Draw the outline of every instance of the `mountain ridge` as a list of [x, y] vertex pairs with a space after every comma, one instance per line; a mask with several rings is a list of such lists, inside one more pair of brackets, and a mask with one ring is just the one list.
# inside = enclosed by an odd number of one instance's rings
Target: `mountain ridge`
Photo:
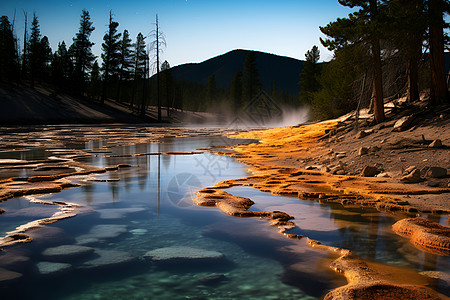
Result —
[[199, 63], [188, 63], [179, 65], [171, 68], [173, 78], [177, 81], [184, 81], [198, 83], [206, 86], [209, 78], [214, 73], [218, 88], [229, 89], [232, 78], [237, 71], [243, 71], [244, 60], [249, 51], [255, 52], [257, 70], [258, 68], [259, 77], [263, 85], [264, 90], [271, 92], [275, 80], [278, 92], [285, 92], [292, 95], [298, 95], [300, 89], [298, 85], [299, 75], [303, 67], [303, 61], [293, 58], [252, 50], [236, 49], [211, 58]]

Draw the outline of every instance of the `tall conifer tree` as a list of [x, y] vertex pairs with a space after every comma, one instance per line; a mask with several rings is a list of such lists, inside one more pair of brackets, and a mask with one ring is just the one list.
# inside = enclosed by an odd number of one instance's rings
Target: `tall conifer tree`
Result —
[[102, 49], [103, 53], [101, 55], [103, 62], [102, 66], [103, 74], [103, 85], [101, 98], [101, 102], [104, 103], [109, 83], [113, 79], [118, 79], [119, 75], [121, 53], [120, 52], [120, 39], [121, 33], [117, 33], [118, 22], [113, 21], [112, 15], [112, 11], [110, 11], [108, 29], [107, 33], [103, 37]]
[[17, 79], [18, 73], [18, 59], [16, 50], [15, 45], [15, 40], [13, 34], [12, 27], [7, 17], [3, 15], [0, 19], [0, 81], [13, 80]]
[[134, 80], [132, 97], [130, 103], [130, 107], [133, 108], [135, 96], [137, 84], [139, 80], [145, 77], [146, 67], [146, 59], [147, 55], [145, 41], [145, 37], [140, 32], [136, 38], [136, 42], [134, 43], [133, 60], [133, 71], [134, 75], [133, 76]]
[[117, 99], [120, 100], [120, 94], [123, 80], [130, 80], [133, 65], [133, 61], [132, 42], [131, 38], [130, 38], [128, 30], [125, 29], [122, 34], [122, 38], [119, 45], [120, 49], [119, 50], [120, 54], [119, 59], [119, 76], [118, 80]]
[[167, 113], [169, 117], [170, 115], [170, 107], [172, 106], [172, 102], [173, 94], [172, 96], [173, 84], [173, 78], [172, 76], [169, 62], [167, 60], [162, 63], [161, 68], [161, 82], [162, 90], [165, 95], [166, 102], [167, 108]]
[[340, 4], [351, 8], [360, 7], [358, 11], [350, 14], [348, 18], [340, 18], [324, 27], [319, 28], [329, 39], [321, 40], [322, 44], [330, 50], [335, 50], [346, 46], [364, 44], [368, 45], [371, 56], [371, 65], [373, 76], [374, 116], [377, 123], [383, 122], [385, 118], [383, 96], [383, 87], [381, 63], [381, 52], [380, 41], [383, 25], [380, 19], [380, 1], [376, 0], [337, 0]]
[[248, 102], [251, 101], [262, 88], [262, 84], [260, 80], [256, 63], [256, 53], [253, 51], [248, 51], [244, 62], [243, 75], [243, 90], [244, 100]]
[[31, 29], [30, 38], [28, 43], [29, 59], [29, 65], [31, 76], [31, 86], [33, 87], [35, 81], [42, 69], [42, 59], [41, 55], [42, 55], [41, 43], [41, 38], [40, 27], [37, 15], [33, 14], [33, 19], [31, 25]]
[[310, 51], [309, 49], [305, 55], [306, 60], [303, 64], [303, 68], [300, 74], [299, 87], [300, 85], [300, 102], [303, 104], [311, 104], [312, 100], [312, 93], [316, 92], [320, 89], [320, 85], [318, 81], [318, 77], [320, 74], [320, 67], [318, 64], [320, 57], [320, 52], [317, 46], [315, 44]]
[[95, 29], [91, 20], [90, 19], [90, 15], [87, 10], [83, 9], [81, 14], [79, 31], [73, 39], [72, 50], [74, 57], [74, 69], [75, 83], [76, 93], [82, 94], [86, 79], [89, 72], [95, 59], [91, 49], [94, 43], [90, 41], [90, 36]]

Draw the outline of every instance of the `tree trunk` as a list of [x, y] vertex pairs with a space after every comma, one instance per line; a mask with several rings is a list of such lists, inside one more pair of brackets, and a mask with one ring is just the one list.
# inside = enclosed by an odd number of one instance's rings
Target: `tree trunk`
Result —
[[443, 27], [442, 4], [442, 0], [429, 0], [430, 14], [430, 60], [431, 82], [431, 98], [430, 100], [432, 105], [437, 105], [442, 104], [448, 101], [447, 96], [447, 88], [445, 78], [444, 55]]
[[161, 122], [161, 106], [160, 87], [160, 78], [159, 74], [160, 70], [159, 63], [159, 32], [158, 15], [156, 15], [156, 56], [157, 72], [156, 76], [157, 86], [157, 114], [158, 122]]
[[419, 46], [409, 55], [408, 62], [408, 80], [407, 85], [408, 83], [407, 92], [407, 103], [410, 103], [420, 98], [418, 84], [418, 62], [420, 55], [420, 43]]
[[[372, 63], [374, 75], [373, 79], [374, 95], [375, 93], [374, 104], [374, 114], [375, 122], [379, 123], [383, 122], [385, 118], [384, 111], [383, 91], [382, 76], [381, 57], [380, 42], [377, 33], [372, 33], [371, 45], [372, 49]], [[370, 8], [371, 22], [375, 22], [378, 14], [378, 5], [376, 0], [370, 0]]]
[[385, 118], [384, 111], [383, 91], [382, 78], [382, 73], [380, 53], [380, 45], [378, 39], [372, 39], [372, 58], [374, 77], [373, 81], [374, 89], [374, 111], [375, 123], [379, 123], [383, 122]]

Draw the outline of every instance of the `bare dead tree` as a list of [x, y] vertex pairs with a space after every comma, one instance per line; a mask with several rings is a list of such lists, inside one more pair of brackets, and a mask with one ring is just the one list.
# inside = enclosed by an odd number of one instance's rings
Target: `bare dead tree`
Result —
[[150, 44], [150, 48], [153, 53], [153, 58], [157, 59], [155, 63], [156, 65], [157, 94], [158, 116], [158, 122], [162, 121], [161, 120], [161, 107], [160, 84], [160, 75], [159, 77], [160, 69], [160, 55], [162, 52], [162, 47], [167, 47], [165, 36], [161, 31], [159, 26], [158, 15], [156, 17], [155, 30], [151, 31], [149, 35], [152, 41]]

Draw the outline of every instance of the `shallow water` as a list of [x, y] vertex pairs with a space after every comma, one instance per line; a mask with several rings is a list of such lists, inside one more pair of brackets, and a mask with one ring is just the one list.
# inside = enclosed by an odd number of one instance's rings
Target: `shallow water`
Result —
[[[194, 206], [190, 198], [195, 191], [223, 180], [247, 176], [246, 167], [229, 158], [208, 153], [189, 155], [163, 155], [128, 157], [105, 157], [110, 154], [125, 154], [159, 152], [193, 151], [197, 148], [243, 142], [226, 140], [220, 137], [198, 137], [194, 138], [166, 138], [163, 142], [111, 148], [111, 152], [94, 155], [81, 160], [97, 167], [129, 163], [132, 167], [99, 175], [95, 178], [120, 180], [108, 182], [87, 182], [82, 187], [64, 190], [60, 193], [39, 197], [47, 200], [73, 202], [82, 205], [82, 209], [76, 217], [61, 221], [31, 233], [34, 239], [32, 243], [7, 248], [8, 254], [14, 257], [27, 257], [31, 259], [21, 264], [9, 264], [0, 258], [0, 267], [24, 274], [21, 280], [0, 286], [0, 292], [15, 299], [231, 299], [241, 298], [262, 299], [318, 299], [329, 290], [345, 283], [344, 279], [327, 268], [332, 257], [308, 247], [303, 240], [288, 240], [261, 218], [231, 218], [215, 208]], [[325, 244], [351, 249], [367, 259], [404, 267], [419, 271], [437, 271], [448, 272], [449, 262], [447, 258], [424, 253], [411, 246], [409, 241], [394, 234], [390, 228], [397, 218], [370, 209], [345, 208], [337, 204], [321, 204], [311, 201], [303, 201], [293, 197], [278, 197], [246, 187], [234, 187], [228, 190], [231, 194], [248, 197], [255, 201], [254, 210], [282, 210], [294, 216], [297, 227], [291, 231], [320, 241]], [[138, 258], [130, 262], [86, 269], [86, 262], [93, 258], [67, 258], [59, 262], [70, 264], [70, 269], [48, 275], [39, 274], [38, 263], [49, 260], [42, 253], [47, 247], [81, 244], [102, 250], [124, 251]], [[143, 256], [147, 251], [171, 246], [186, 246], [219, 252], [225, 255], [225, 260], [206, 264], [181, 263], [161, 265], [144, 260]], [[0, 217], [0, 234], [4, 233], [23, 223], [51, 215], [56, 207], [31, 204], [24, 198], [17, 198], [0, 204], [7, 212]], [[88, 149], [99, 149], [108, 142], [87, 142], [84, 146]], [[444, 283], [436, 283], [441, 291], [448, 291]], [[219, 280], [211, 279], [210, 275], [222, 275]], [[98, 228], [109, 228], [108, 232], [99, 233]]]

